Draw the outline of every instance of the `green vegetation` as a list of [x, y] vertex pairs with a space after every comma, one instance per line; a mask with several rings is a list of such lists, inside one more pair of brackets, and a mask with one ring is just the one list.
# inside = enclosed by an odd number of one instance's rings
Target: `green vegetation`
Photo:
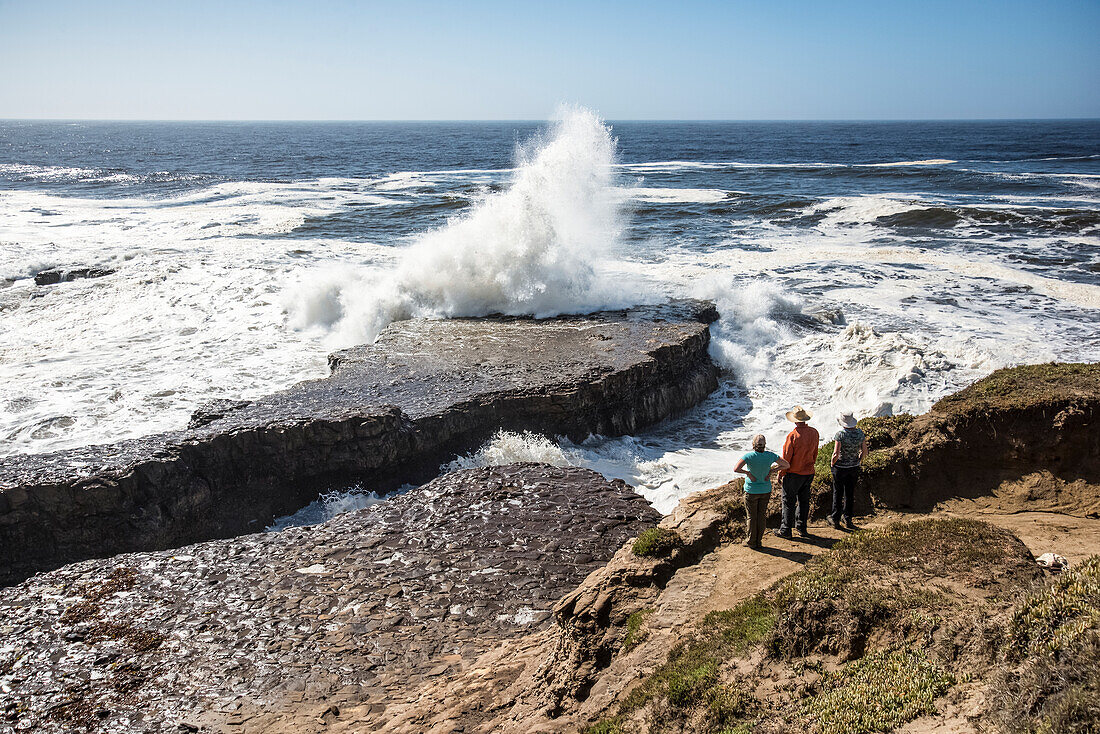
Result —
[[653, 612], [653, 608], [645, 608], [632, 613], [627, 617], [626, 632], [621, 645], [622, 652], [628, 652], [647, 638], [647, 633], [643, 628], [644, 623]]
[[739, 651], [764, 639], [774, 626], [776, 618], [775, 609], [763, 594], [758, 594], [743, 602], [733, 609], [709, 612], [703, 620], [703, 628], [717, 631], [723, 636], [723, 641]]
[[621, 724], [622, 717], [611, 717], [613, 718], [603, 719], [596, 723], [582, 729], [582, 734], [623, 734], [623, 730]]
[[1021, 408], [1055, 399], [1073, 398], [1082, 395], [1096, 395], [1100, 390], [1100, 364], [1076, 363], [1048, 363], [997, 370], [989, 376], [937, 402], [932, 409], [935, 413], [962, 413], [994, 407], [1003, 408]]
[[1092, 556], [1076, 567], [1072, 567], [1055, 578], [1042, 590], [1026, 597], [1016, 609], [1013, 615], [1010, 628], [1012, 650], [1017, 656], [1032, 652], [1056, 653], [1074, 645], [1082, 636], [1100, 628], [1100, 556]]
[[633, 553], [638, 556], [660, 558], [668, 557], [675, 550], [683, 544], [679, 535], [673, 530], [665, 528], [655, 527], [643, 531], [635, 541], [632, 547]]
[[857, 425], [865, 432], [869, 450], [873, 451], [894, 446], [900, 436], [914, 420], [914, 416], [910, 414], [898, 414], [898, 415], [878, 417], [870, 417], [859, 420]]
[[1025, 597], [1012, 612], [1004, 671], [991, 685], [991, 697], [999, 704], [992, 709], [998, 712], [1004, 731], [1034, 734], [1095, 734], [1100, 716], [1100, 604], [1100, 556], [1093, 556], [1049, 580], [1042, 589]]
[[824, 692], [806, 701], [801, 708], [802, 716], [816, 722], [818, 734], [866, 734], [871, 732], [888, 731], [917, 717], [935, 712], [934, 702], [955, 682], [952, 676], [935, 665], [918, 649], [905, 647], [893, 650], [874, 652], [825, 676], [822, 687]]
[[832, 490], [831, 463], [831, 457], [834, 450], [835, 441], [829, 441], [820, 448], [815, 463], [815, 475], [811, 485], [811, 497], [827, 496]]
[[724, 661], [766, 638], [775, 620], [774, 608], [763, 595], [756, 595], [730, 610], [712, 612], [708, 614], [691, 639], [676, 646], [670, 653], [667, 662], [656, 670], [653, 675], [634, 690], [622, 704], [620, 714], [626, 714], [639, 708], [655, 698], [665, 698], [672, 707], [682, 709], [701, 702], [714, 704], [716, 712], [726, 711], [731, 698], [718, 685], [719, 668]]
[[[865, 471], [874, 472], [890, 463], [892, 455], [888, 449], [893, 447], [912, 423], [915, 417], [907, 413], [893, 416], [871, 417], [860, 419], [857, 424], [865, 433], [867, 438], [869, 453], [863, 463]], [[815, 477], [811, 487], [811, 495], [816, 497], [827, 496], [832, 489], [831, 460], [836, 441], [829, 441], [820, 448], [815, 464]]]

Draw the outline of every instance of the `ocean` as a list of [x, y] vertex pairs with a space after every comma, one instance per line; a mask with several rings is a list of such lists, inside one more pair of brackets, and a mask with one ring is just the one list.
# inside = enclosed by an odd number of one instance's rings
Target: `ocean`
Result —
[[[1100, 361], [1100, 121], [943, 122], [605, 122], [588, 110], [569, 108], [550, 122], [354, 123], [0, 122], [0, 455], [51, 451], [181, 428], [195, 408], [216, 398], [251, 398], [327, 373], [327, 352], [373, 339], [388, 323], [401, 318], [582, 312], [678, 297], [712, 298], [722, 314], [713, 328], [712, 356], [724, 372], [719, 390], [696, 409], [638, 435], [573, 443], [552, 436], [502, 434], [452, 467], [533, 460], [583, 465], [633, 484], [665, 513], [685, 494], [725, 482], [753, 433], [764, 433], [775, 447], [788, 429], [782, 414], [798, 403], [816, 413], [813, 423], [828, 436], [842, 410], [868, 415], [926, 411], [936, 399], [1001, 366], [1057, 360]], [[291, 522], [311, 522], [374, 500], [367, 486], [329, 494]], [[90, 266], [116, 271], [104, 277], [36, 287], [32, 276], [45, 268]]]

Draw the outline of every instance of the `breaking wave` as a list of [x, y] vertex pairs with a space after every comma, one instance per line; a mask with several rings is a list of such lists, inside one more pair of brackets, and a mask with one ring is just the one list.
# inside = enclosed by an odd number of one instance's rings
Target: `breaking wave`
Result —
[[559, 444], [542, 435], [526, 431], [519, 433], [500, 430], [475, 452], [462, 456], [440, 467], [441, 472], [453, 471], [461, 469], [506, 465], [511, 463], [534, 462], [549, 464], [556, 466], [568, 466], [576, 463]]
[[490, 194], [443, 227], [425, 234], [405, 249], [396, 268], [383, 275], [335, 270], [315, 274], [292, 293], [287, 308], [294, 328], [322, 327], [329, 330], [336, 345], [372, 341], [389, 322], [416, 317], [476, 316], [498, 313], [541, 317], [630, 305], [633, 300], [620, 283], [612, 286], [598, 276], [601, 266], [618, 247], [622, 226], [622, 196], [614, 184], [615, 139], [601, 119], [587, 109], [563, 109], [547, 137], [519, 149], [517, 166], [506, 189]]

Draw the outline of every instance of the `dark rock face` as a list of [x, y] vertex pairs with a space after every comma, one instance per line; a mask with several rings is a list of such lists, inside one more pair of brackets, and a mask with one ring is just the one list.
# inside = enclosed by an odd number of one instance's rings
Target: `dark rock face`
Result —
[[159, 549], [261, 529], [274, 518], [302, 507], [327, 488], [358, 483], [380, 490], [433, 477], [441, 462], [476, 447], [498, 429], [529, 430], [574, 437], [628, 434], [697, 403], [717, 387], [717, 370], [707, 355], [709, 332], [703, 320], [714, 315], [704, 304], [679, 305], [554, 319], [413, 320], [394, 324], [373, 344], [332, 355], [333, 374], [248, 403], [217, 407], [196, 414], [190, 429], [107, 445], [0, 460], [0, 583], [14, 583], [35, 572], [81, 559], [138, 550]]
[[554, 602], [609, 559], [625, 541], [659, 519], [658, 513], [621, 481], [609, 482], [589, 470], [522, 464], [450, 473], [402, 496], [312, 527], [212, 541], [172, 551], [132, 554], [71, 565], [0, 591], [0, 729], [47, 731], [175, 731], [181, 721], [219, 731], [253, 718], [244, 730], [260, 730], [258, 716], [272, 732], [293, 730], [291, 715], [303, 700], [335, 706], [368, 704], [381, 715], [386, 704], [432, 676], [445, 676], [504, 640], [549, 627]]
[[39, 286], [68, 282], [79, 279], [103, 277], [115, 273], [116, 270], [97, 267], [90, 267], [86, 268], [55, 268], [39, 272], [34, 276], [35, 284]]

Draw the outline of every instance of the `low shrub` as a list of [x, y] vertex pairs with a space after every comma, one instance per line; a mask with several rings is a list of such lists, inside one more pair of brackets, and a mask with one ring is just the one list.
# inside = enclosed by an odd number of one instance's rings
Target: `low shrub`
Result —
[[683, 544], [679, 535], [673, 530], [665, 528], [655, 527], [643, 531], [635, 541], [632, 546], [633, 553], [638, 556], [660, 558], [668, 557], [675, 550]]
[[655, 698], [665, 698], [673, 708], [686, 708], [702, 702], [714, 702], [720, 666], [727, 660], [765, 638], [775, 621], [775, 610], [764, 596], [756, 595], [729, 610], [713, 611], [706, 616], [692, 638], [677, 645], [670, 653], [665, 663], [627, 697], [620, 710], [621, 715], [636, 710]]
[[894, 729], [917, 717], [935, 712], [934, 701], [945, 693], [954, 682], [954, 678], [934, 664], [918, 649], [904, 647], [893, 650], [874, 652], [831, 673], [827, 673], [822, 682], [824, 692], [813, 697], [802, 705], [801, 716], [815, 722], [817, 734], [866, 734]]
[[1035, 734], [1095, 734], [1100, 717], [1100, 599], [1100, 556], [1093, 556], [1050, 580], [1039, 590], [1026, 596], [1013, 610], [1006, 647], [1007, 663], [990, 687], [993, 716], [1005, 732]]
[[1020, 658], [1029, 652], [1044, 652], [1055, 653], [1065, 649], [1090, 630], [1100, 630], [1100, 556], [1092, 556], [1054, 578], [1041, 590], [1026, 597], [1014, 611], [1010, 625], [1011, 653]]
[[654, 610], [651, 608], [646, 608], [632, 613], [628, 616], [626, 626], [626, 633], [621, 644], [621, 648], [623, 652], [628, 652], [646, 639], [647, 634], [643, 627], [645, 622]]
[[1026, 564], [1026, 549], [1011, 535], [989, 524], [971, 520], [950, 518], [895, 523], [882, 529], [854, 533], [806, 564], [804, 568], [777, 583], [769, 592], [774, 605], [780, 611], [766, 646], [772, 655], [785, 658], [806, 655], [818, 646], [837, 652], [858, 653], [864, 637], [871, 628], [890, 617], [911, 616], [914, 610], [941, 610], [954, 604], [945, 593], [914, 583], [900, 583], [901, 575], [911, 580], [947, 576], [992, 577], [1002, 573], [1007, 563]]
[[857, 426], [865, 432], [869, 450], [873, 451], [894, 446], [900, 436], [914, 420], [914, 416], [910, 414], [900, 414], [891, 416], [870, 417], [859, 420]]

